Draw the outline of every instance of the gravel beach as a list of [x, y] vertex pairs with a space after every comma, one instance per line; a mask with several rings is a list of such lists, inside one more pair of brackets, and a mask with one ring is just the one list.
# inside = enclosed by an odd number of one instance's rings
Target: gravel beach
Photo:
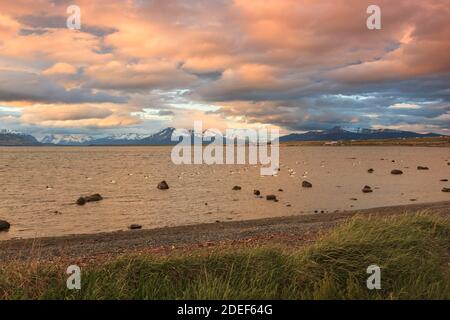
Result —
[[352, 211], [271, 218], [254, 220], [225, 222], [141, 230], [135, 230], [104, 233], [30, 239], [23, 239], [0, 241], [0, 262], [22, 261], [30, 259], [43, 261], [59, 259], [80, 261], [95, 259], [99, 257], [112, 257], [123, 254], [151, 250], [169, 250], [177, 248], [187, 248], [207, 246], [213, 246], [217, 244], [231, 244], [258, 242], [274, 242], [281, 241], [296, 245], [312, 241], [316, 235], [329, 229], [357, 214], [368, 215], [382, 215], [411, 214], [419, 212], [424, 212], [450, 216], [450, 201], [423, 204], [417, 204]]

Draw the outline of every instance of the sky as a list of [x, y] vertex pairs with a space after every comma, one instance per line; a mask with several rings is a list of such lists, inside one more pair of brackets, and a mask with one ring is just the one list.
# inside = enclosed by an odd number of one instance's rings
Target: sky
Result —
[[[13, 0], [0, 0], [0, 128], [17, 130], [33, 134], [61, 133], [98, 135], [128, 133], [152, 133], [166, 127], [191, 128], [194, 121], [202, 120], [205, 128], [248, 128], [275, 127], [286, 133], [328, 129], [337, 126], [349, 128], [382, 128], [450, 134], [450, 0], [260, 0], [203, 0], [197, 1], [153, 0]], [[368, 30], [366, 23], [368, 18], [367, 7], [374, 4], [381, 8], [381, 30]], [[81, 28], [77, 31], [67, 28], [66, 22], [70, 15], [66, 10], [71, 4], [80, 7]]]

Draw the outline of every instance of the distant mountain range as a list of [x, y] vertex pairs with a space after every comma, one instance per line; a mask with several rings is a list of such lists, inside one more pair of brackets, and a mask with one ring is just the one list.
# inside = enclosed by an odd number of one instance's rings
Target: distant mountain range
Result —
[[280, 137], [280, 142], [303, 141], [337, 141], [360, 140], [387, 139], [414, 138], [427, 137], [437, 137], [442, 135], [432, 133], [422, 134], [414, 132], [385, 129], [368, 129], [346, 130], [340, 127], [335, 127], [329, 130], [319, 131], [311, 131], [304, 133], [295, 133]]
[[[48, 135], [38, 140], [31, 135], [24, 134], [14, 131], [0, 130], [0, 146], [29, 146], [48, 145], [71, 146], [108, 145], [173, 145], [177, 143], [171, 140], [171, 136], [176, 129], [170, 127], [151, 135], [142, 135], [133, 133], [121, 135], [116, 135], [98, 138], [86, 135]], [[305, 141], [330, 141], [390, 139], [433, 137], [442, 136], [434, 133], [422, 134], [413, 132], [385, 129], [367, 129], [347, 130], [340, 127], [336, 127], [329, 130], [317, 131], [310, 131], [303, 133], [295, 133], [280, 137], [280, 142]]]
[[44, 144], [50, 144], [70, 146], [97, 145], [124, 145], [132, 143], [143, 139], [148, 137], [150, 135], [142, 135], [131, 133], [132, 134], [114, 135], [100, 138], [96, 138], [88, 135], [48, 135], [38, 140]]

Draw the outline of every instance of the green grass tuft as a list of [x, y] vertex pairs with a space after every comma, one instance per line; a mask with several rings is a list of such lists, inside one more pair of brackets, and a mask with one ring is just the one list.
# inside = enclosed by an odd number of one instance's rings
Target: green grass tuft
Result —
[[[219, 252], [198, 251], [187, 254], [177, 254], [162, 258], [151, 255], [121, 257], [105, 263], [88, 266], [82, 269], [82, 291], [71, 291], [66, 288], [67, 275], [61, 266], [42, 264], [0, 264], [0, 299], [450, 299], [450, 222], [445, 218], [421, 214], [382, 218], [378, 217], [356, 217], [341, 225], [309, 247], [295, 250], [290, 250], [279, 247], [268, 247], [227, 250]], [[367, 267], [374, 264], [381, 267], [381, 290], [368, 290], [366, 286]]]

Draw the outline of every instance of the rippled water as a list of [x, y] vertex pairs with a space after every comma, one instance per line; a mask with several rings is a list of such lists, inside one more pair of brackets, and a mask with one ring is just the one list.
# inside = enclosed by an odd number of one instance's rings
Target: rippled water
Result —
[[[258, 165], [189, 165], [175, 166], [170, 159], [171, 147], [60, 147], [0, 148], [0, 218], [9, 221], [12, 226], [9, 232], [0, 232], [0, 239], [20, 238], [125, 230], [131, 223], [137, 223], [149, 228], [220, 221], [249, 219], [290, 215], [325, 212], [411, 203], [411, 199], [416, 199], [417, 203], [450, 200], [450, 194], [441, 192], [442, 188], [450, 185], [440, 179], [450, 179], [449, 148], [391, 147], [281, 147], [279, 176], [261, 177]], [[78, 196], [99, 193], [106, 198], [100, 202], [78, 206], [74, 204]], [[280, 201], [276, 203], [257, 198], [253, 194], [254, 189], [260, 190], [262, 195], [276, 194]], [[162, 180], [166, 180], [170, 186], [169, 190], [158, 190], [155, 185]], [[375, 191], [370, 194], [363, 194], [361, 190], [364, 185], [370, 185]], [[302, 180], [309, 180], [313, 185], [312, 189], [301, 188]], [[394, 176], [389, 173], [393, 168], [405, 171], [402, 176]], [[429, 171], [417, 171], [417, 165], [430, 167]], [[234, 185], [243, 186], [241, 191], [232, 191]], [[369, 168], [376, 169], [373, 174], [366, 173]]]

